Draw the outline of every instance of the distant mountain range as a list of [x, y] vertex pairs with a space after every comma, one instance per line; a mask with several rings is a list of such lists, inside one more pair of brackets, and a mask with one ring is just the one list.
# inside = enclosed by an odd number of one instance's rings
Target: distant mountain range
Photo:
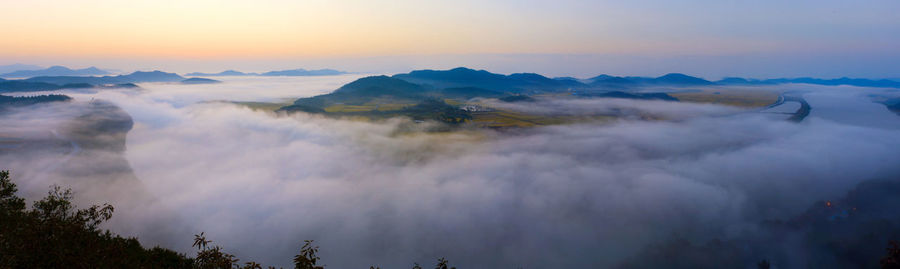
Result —
[[92, 67], [81, 69], [72, 69], [62, 66], [53, 66], [45, 69], [33, 70], [20, 70], [2, 74], [0, 74], [0, 77], [11, 78], [27, 78], [39, 76], [85, 76], [106, 75], [111, 73], [94, 67]]
[[840, 85], [845, 85], [867, 87], [889, 87], [900, 88], [900, 82], [892, 80], [883, 79], [879, 80], [846, 78], [832, 79], [800, 78], [783, 78], [762, 80], [739, 78], [727, 78], [717, 81], [713, 81], [678, 73], [672, 73], [657, 77], [639, 77], [633, 76], [623, 77], [607, 75], [601, 75], [586, 79], [580, 79], [569, 77], [549, 78], [533, 73], [518, 73], [507, 75], [497, 74], [482, 70], [475, 70], [461, 67], [448, 70], [419, 70], [404, 74], [399, 74], [392, 76], [413, 83], [429, 85], [439, 88], [456, 87], [475, 87], [503, 92], [523, 93], [548, 92], [571, 89], [609, 88], [618, 89], [641, 86], [686, 86], [731, 85], [769, 85], [793, 83], [798, 83], [833, 86]]
[[218, 73], [205, 73], [195, 72], [186, 74], [186, 76], [325, 76], [347, 74], [346, 72], [330, 69], [307, 70], [303, 69], [295, 69], [291, 70], [270, 71], [263, 73], [248, 73], [232, 70], [228, 70]]
[[802, 78], [786, 78], [759, 80], [753, 79], [748, 79], [731, 77], [716, 82], [717, 84], [732, 85], [770, 85], [777, 84], [796, 83], [820, 85], [834, 86], [843, 85], [867, 87], [877, 87], [900, 88], [900, 82], [886, 79], [875, 80], [869, 79], [844, 78], [832, 79], [821, 79], [804, 77]]
[[434, 99], [447, 99], [466, 100], [478, 97], [517, 100], [526, 98], [521, 96], [549, 93], [569, 92], [580, 97], [640, 99], [678, 101], [673, 96], [660, 92], [629, 91], [632, 88], [637, 89], [643, 87], [697, 87], [717, 85], [771, 85], [791, 83], [801, 83], [821, 85], [848, 85], [870, 87], [900, 87], [900, 82], [889, 80], [852, 79], [848, 78], [834, 79], [823, 79], [803, 78], [758, 80], [739, 78], [727, 78], [717, 81], [711, 81], [700, 78], [677, 73], [672, 73], [657, 77], [624, 77], [601, 75], [587, 79], [580, 79], [568, 77], [550, 78], [535, 73], [520, 73], [505, 75], [461, 67], [448, 70], [419, 70], [391, 76], [374, 76], [362, 78], [345, 85], [331, 93], [297, 100], [290, 106], [282, 107], [286, 111], [300, 111], [324, 113], [326, 108], [338, 105], [365, 106], [376, 104], [411, 104]]
[[402, 103], [409, 104], [432, 99], [449, 99], [466, 100], [477, 97], [486, 98], [498, 98], [505, 101], [521, 101], [532, 100], [527, 94], [547, 93], [580, 90], [579, 96], [588, 97], [667, 100], [671, 101], [676, 99], [664, 93], [628, 93], [621, 91], [600, 90], [596, 91], [590, 90], [600, 85], [619, 83], [633, 85], [649, 84], [656, 85], [712, 85], [710, 81], [679, 74], [671, 74], [657, 78], [623, 78], [608, 76], [601, 76], [590, 79], [585, 83], [577, 79], [569, 78], [552, 79], [533, 73], [520, 73], [508, 75], [495, 74], [484, 70], [476, 70], [465, 68], [455, 68], [448, 70], [421, 70], [390, 76], [372, 76], [359, 79], [343, 86], [331, 93], [297, 100], [293, 104], [282, 109], [289, 111], [324, 112], [327, 107], [337, 105], [360, 105], [377, 103], [398, 104]]
[[282, 109], [290, 111], [319, 112], [325, 112], [325, 108], [337, 104], [358, 105], [367, 103], [377, 98], [387, 98], [394, 103], [415, 103], [427, 99], [428, 89], [420, 85], [414, 84], [407, 81], [386, 76], [371, 76], [356, 80], [339, 88], [331, 93], [312, 97], [298, 99], [293, 105]]
[[299, 69], [295, 69], [293, 70], [272, 71], [261, 74], [263, 76], [325, 76], [346, 74], [346, 72], [336, 70], [328, 69], [311, 70]]
[[189, 79], [182, 80], [181, 83], [184, 84], [212, 84], [221, 83], [221, 81], [211, 79], [203, 78], [187, 78]]
[[10, 96], [0, 95], [0, 113], [9, 108], [15, 107], [32, 105], [41, 103], [56, 102], [63, 102], [72, 100], [72, 98], [66, 95], [62, 95], [50, 94], [52, 95], [28, 96], [16, 97]]
[[500, 92], [509, 92], [520, 93], [538, 91], [556, 91], [576, 87], [586, 87], [583, 83], [571, 80], [558, 80], [552, 79], [533, 73], [519, 73], [508, 75], [495, 74], [484, 70], [475, 70], [461, 67], [442, 71], [430, 70], [419, 70], [404, 74], [398, 74], [391, 77], [404, 80], [412, 83], [428, 85], [437, 88], [452, 88], [471, 87]]
[[17, 92], [40, 91], [64, 89], [106, 87], [129, 88], [138, 87], [133, 83], [154, 82], [181, 82], [187, 84], [196, 84], [202, 80], [203, 83], [214, 83], [218, 81], [205, 79], [187, 80], [183, 77], [176, 74], [157, 71], [144, 72], [140, 71], [126, 75], [108, 76], [41, 76], [17, 80], [4, 80], [0, 81], [0, 92]]
[[196, 72], [185, 74], [185, 76], [193, 77], [200, 76], [252, 76], [260, 75], [257, 73], [246, 73], [238, 71], [232, 70], [227, 70], [222, 72], [216, 73], [206, 73]]
[[17, 63], [16, 64], [4, 65], [0, 65], [0, 74], [2, 74], [23, 70], [34, 70], [43, 69], [43, 67], [34, 65], [30, 65]]
[[622, 87], [638, 85], [690, 86], [717, 85], [771, 85], [795, 83], [833, 86], [844, 85], [866, 87], [883, 87], [900, 88], [900, 82], [886, 79], [875, 80], [869, 79], [840, 78], [836, 79], [821, 79], [804, 77], [800, 78], [789, 78], [767, 79], [763, 80], [734, 77], [730, 77], [715, 81], [709, 81], [704, 79], [676, 73], [672, 73], [657, 78], [637, 77], [621, 77], [602, 75], [589, 79], [587, 84], [593, 86], [615, 86]]
[[160, 71], [150, 71], [148, 72], [138, 71], [127, 75], [107, 76], [97, 77], [99, 76], [90, 76], [86, 77], [78, 76], [41, 76], [29, 78], [24, 80], [30, 82], [41, 82], [57, 84], [80, 83], [84, 83], [96, 85], [110, 84], [127, 83], [154, 82], [178, 82], [186, 79], [185, 78], [174, 73], [168, 73]]

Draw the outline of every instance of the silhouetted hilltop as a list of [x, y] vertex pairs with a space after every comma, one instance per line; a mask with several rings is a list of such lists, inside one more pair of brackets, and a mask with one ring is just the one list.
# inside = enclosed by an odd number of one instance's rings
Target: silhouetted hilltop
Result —
[[203, 78], [190, 78], [188, 79], [182, 80], [181, 83], [186, 84], [212, 84], [221, 83], [221, 81], [211, 79]]
[[588, 78], [587, 81], [592, 82], [600, 81], [609, 79], [614, 78], [620, 78], [618, 77], [605, 74], [602, 74], [591, 78]]
[[361, 95], [368, 95], [372, 96], [379, 95], [398, 95], [402, 96], [407, 95], [414, 95], [422, 93], [424, 89], [422, 86], [411, 83], [404, 80], [393, 78], [386, 76], [373, 76], [359, 79], [343, 86], [335, 91], [334, 93], [345, 94], [351, 93]]
[[337, 70], [329, 69], [308, 70], [304, 69], [294, 69], [292, 70], [287, 70], [271, 71], [263, 73], [247, 73], [234, 70], [228, 70], [217, 73], [209, 73], [195, 72], [186, 74], [186, 76], [325, 76], [347, 74], [347, 72]]
[[509, 102], [535, 100], [524, 93], [546, 93], [567, 92], [573, 89], [578, 89], [578, 97], [617, 98], [678, 101], [677, 99], [664, 93], [632, 93], [623, 91], [593, 90], [594, 85], [608, 85], [612, 84], [631, 85], [649, 84], [658, 85], [706, 85], [712, 83], [705, 80], [680, 74], [670, 74], [657, 78], [645, 78], [640, 83], [632, 79], [603, 75], [594, 78], [591, 86], [574, 79], [552, 79], [535, 73], [518, 73], [507, 75], [496, 74], [483, 70], [475, 70], [461, 67], [448, 70], [417, 70], [409, 73], [390, 76], [374, 76], [362, 78], [347, 84], [331, 93], [297, 100], [290, 106], [282, 107], [283, 111], [300, 111], [322, 113], [329, 107], [334, 107], [331, 111], [338, 111], [343, 108], [336, 106], [362, 106], [412, 104], [433, 98], [442, 99], [452, 99], [462, 102], [474, 98], [497, 98]]
[[150, 71], [148, 72], [138, 71], [127, 75], [109, 76], [104, 76], [100, 77], [96, 76], [85, 77], [73, 76], [43, 76], [30, 78], [25, 80], [31, 82], [41, 82], [57, 84], [78, 83], [86, 83], [94, 85], [131, 83], [154, 82], [178, 82], [186, 79], [174, 73], [168, 73], [160, 71]]
[[589, 85], [593, 87], [612, 88], [621, 88], [630, 87], [638, 84], [638, 82], [622, 77], [613, 76], [605, 75], [599, 75], [588, 80], [590, 81]]
[[18, 92], [41, 91], [78, 88], [92, 88], [96, 87], [105, 88], [135, 88], [138, 86], [133, 83], [150, 82], [180, 82], [186, 79], [176, 74], [157, 71], [150, 72], [136, 72], [126, 75], [96, 77], [98, 76], [83, 77], [79, 76], [42, 76], [19, 80], [8, 80], [0, 81], [0, 92]]
[[749, 79], [737, 77], [726, 77], [721, 80], [714, 82], [718, 84], [729, 85], [760, 85], [775, 84], [772, 82], [764, 82], [759, 80], [753, 79]]
[[266, 72], [259, 75], [266, 76], [322, 76], [337, 75], [346, 74], [346, 72], [330, 69], [309, 70], [301, 69], [296, 69], [292, 70], [288, 70], [274, 71]]
[[0, 74], [3, 74], [17, 71], [30, 70], [36, 70], [43, 69], [43, 67], [34, 65], [30, 65], [18, 63], [14, 64], [6, 65], [0, 65]]
[[83, 88], [84, 84], [71, 84], [61, 85], [49, 83], [39, 82], [33, 82], [18, 80], [7, 80], [3, 81], [0, 81], [0, 92], [20, 92], [39, 91], [43, 91], [56, 90], [63, 89], [68, 87], [77, 88]]
[[404, 74], [397, 74], [392, 77], [419, 84], [430, 85], [436, 88], [473, 87], [485, 89], [500, 92], [510, 92], [514, 93], [533, 92], [556, 91], [565, 90], [572, 87], [582, 87], [585, 85], [577, 81], [561, 80], [556, 80], [545, 77], [541, 75], [530, 73], [520, 73], [508, 75], [495, 74], [484, 70], [475, 70], [462, 67], [446, 70], [419, 70]]
[[422, 100], [426, 98], [426, 88], [416, 84], [410, 83], [404, 80], [393, 78], [386, 76], [372, 76], [359, 79], [343, 86], [331, 93], [307, 98], [301, 98], [295, 101], [294, 105], [282, 108], [288, 111], [297, 110], [311, 112], [317, 111], [326, 107], [337, 104], [354, 105], [360, 105], [374, 100], [378, 98], [385, 99], [389, 99], [393, 102], [401, 102], [414, 103]]
[[678, 86], [694, 86], [711, 85], [715, 83], [700, 78], [677, 73], [671, 73], [656, 78], [644, 77], [636, 77], [632, 76], [628, 77], [622, 77], [606, 75], [601, 75], [588, 79], [591, 83], [588, 85], [599, 87], [628, 87], [642, 85]]
[[897, 104], [887, 105], [886, 105], [889, 110], [900, 115], [900, 103], [895, 103]]
[[241, 76], [260, 75], [257, 73], [246, 73], [238, 71], [232, 70], [227, 70], [222, 72], [216, 73], [207, 73], [195, 72], [186, 74], [186, 76]]
[[850, 86], [869, 87], [896, 88], [900, 88], [900, 82], [886, 79], [875, 80], [869, 79], [851, 78], [825, 79], [821, 79], [805, 77], [801, 78], [782, 78], [761, 80], [757, 79], [748, 79], [736, 77], [729, 77], [715, 82], [716, 84], [727, 85], [769, 85], [795, 83], [819, 85], [832, 86], [846, 85]]
[[0, 112], [10, 107], [25, 106], [32, 105], [40, 103], [59, 102], [63, 102], [72, 100], [72, 98], [68, 96], [64, 95], [50, 94], [52, 95], [25, 96], [19, 97], [0, 95]]
[[686, 75], [678, 73], [670, 73], [652, 80], [652, 83], [658, 84], [677, 85], [709, 85], [713, 84], [713, 83], [704, 79], [699, 78]]
[[788, 79], [779, 79], [765, 80], [762, 82], [773, 82], [778, 84], [783, 83], [799, 83], [834, 86], [839, 85], [845, 85], [867, 87], [885, 87], [900, 88], [900, 82], [884, 79], [879, 80], [863, 79], [856, 79], [843, 77], [845, 78], [833, 79], [800, 78]]
[[500, 98], [499, 99], [500, 101], [512, 103], [519, 102], [534, 102], [537, 100], [533, 98], [526, 95], [510, 95], [512, 96], [508, 96]]
[[63, 66], [53, 66], [46, 69], [36, 70], [21, 70], [3, 74], [0, 77], [15, 78], [26, 78], [40, 76], [82, 76], [105, 75], [110, 74], [109, 72], [93, 67], [73, 70]]
[[880, 100], [876, 100], [876, 102], [880, 103], [885, 105], [887, 109], [891, 111], [900, 115], [900, 98], [889, 98], [891, 99]]
[[555, 77], [551, 79], [562, 81], [571, 81], [581, 83], [583, 83], [582, 80], [579, 79], [574, 77]]

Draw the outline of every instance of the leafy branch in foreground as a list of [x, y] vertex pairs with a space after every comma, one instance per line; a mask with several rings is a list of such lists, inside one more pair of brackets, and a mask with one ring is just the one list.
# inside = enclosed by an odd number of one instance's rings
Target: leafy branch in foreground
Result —
[[[240, 264], [235, 255], [227, 253], [219, 246], [214, 246], [204, 232], [194, 235], [192, 246], [199, 250], [193, 258], [162, 247], [145, 248], [134, 238], [125, 238], [100, 228], [103, 223], [111, 219], [114, 209], [110, 204], [96, 205], [81, 210], [72, 203], [73, 191], [52, 185], [46, 197], [32, 203], [30, 208], [26, 208], [26, 200], [17, 196], [18, 188], [11, 180], [9, 171], [0, 171], [0, 268], [169, 268], [262, 269], [262, 265], [251, 261]], [[325, 269], [313, 240], [305, 240], [293, 260], [294, 269]], [[900, 269], [900, 242], [890, 241], [885, 255], [880, 260], [881, 268]], [[446, 258], [439, 258], [433, 269], [453, 269]], [[779, 267], [769, 260], [763, 260], [755, 264], [757, 268]], [[709, 255], [709, 248], [702, 248], [702, 255]], [[418, 263], [414, 263], [412, 269], [424, 269]], [[680, 250], [691, 245], [676, 244]], [[667, 248], [660, 253], [672, 253]], [[369, 269], [381, 269], [375, 265]]]
[[[219, 246], [213, 246], [203, 232], [194, 236], [192, 247], [196, 247], [198, 251], [194, 258], [158, 246], [148, 249], [142, 247], [136, 238], [125, 238], [100, 228], [102, 223], [111, 219], [114, 211], [113, 206], [106, 204], [92, 206], [86, 209], [79, 209], [72, 203], [73, 191], [52, 185], [46, 197], [33, 203], [30, 209], [26, 209], [25, 199], [17, 196], [18, 187], [11, 181], [9, 171], [0, 171], [0, 268], [187, 268], [210, 269], [262, 269], [261, 265], [255, 262], [247, 262], [242, 265], [234, 255], [227, 253]], [[319, 247], [314, 245], [314, 240], [305, 240], [298, 255], [294, 256], [294, 269], [325, 269], [318, 254]], [[448, 269], [448, 261], [442, 257], [434, 269]], [[412, 269], [423, 269], [417, 263]]]
[[0, 268], [131, 268], [135, 267], [154, 268], [190, 268], [192, 260], [171, 250], [157, 247], [150, 249], [144, 249], [135, 238], [124, 238], [98, 228], [102, 223], [110, 219], [114, 210], [110, 205], [96, 205], [86, 209], [79, 209], [71, 203], [72, 194], [71, 190], [53, 186], [46, 197], [32, 204], [31, 209], [27, 209], [24, 198], [16, 196], [17, 187], [10, 179], [8, 171], [0, 171]]

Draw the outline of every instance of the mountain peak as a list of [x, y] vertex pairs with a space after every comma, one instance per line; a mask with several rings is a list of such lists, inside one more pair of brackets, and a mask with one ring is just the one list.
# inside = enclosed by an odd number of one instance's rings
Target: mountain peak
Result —
[[660, 83], [678, 84], [693, 85], [703, 85], [712, 84], [712, 82], [706, 80], [701, 78], [690, 76], [684, 74], [678, 73], [670, 73], [654, 79], [655, 82]]
[[44, 70], [49, 71], [71, 71], [73, 70], [64, 66], [54, 65], [56, 66], [52, 66]]

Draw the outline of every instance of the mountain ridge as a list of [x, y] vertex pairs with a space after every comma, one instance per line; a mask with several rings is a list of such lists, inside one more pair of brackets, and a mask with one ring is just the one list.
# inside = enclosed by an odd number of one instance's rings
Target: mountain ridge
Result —
[[94, 67], [90, 67], [81, 69], [73, 69], [63, 66], [52, 66], [48, 68], [36, 70], [19, 70], [3, 74], [0, 74], [0, 77], [13, 78], [26, 78], [42, 76], [83, 76], [106, 75], [110, 74], [110, 72]]
[[308, 70], [301, 68], [298, 69], [282, 70], [263, 72], [265, 73], [257, 73], [253, 72], [249, 73], [233, 70], [227, 70], [217, 73], [212, 73], [194, 72], [185, 74], [185, 76], [326, 76], [347, 74], [347, 72], [331, 69], [322, 69]]

